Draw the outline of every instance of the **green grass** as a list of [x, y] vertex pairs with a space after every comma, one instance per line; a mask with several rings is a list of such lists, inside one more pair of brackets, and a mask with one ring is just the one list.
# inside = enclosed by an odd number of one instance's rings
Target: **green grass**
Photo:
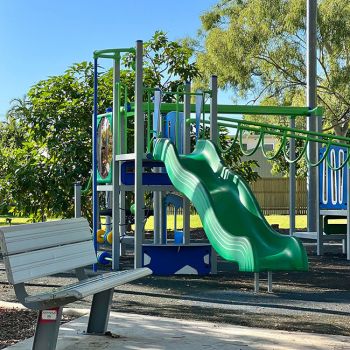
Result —
[[[195, 229], [202, 228], [202, 224], [198, 215], [191, 215], [190, 217], [190, 221], [191, 229]], [[148, 218], [145, 226], [145, 230], [148, 231], [153, 231], [154, 225], [154, 217], [152, 216]], [[167, 229], [172, 230], [173, 230], [174, 226], [174, 215], [168, 215], [167, 220]], [[183, 227], [183, 216], [178, 214], [177, 219], [177, 229], [182, 229]], [[134, 229], [134, 225], [132, 225], [133, 230]]]
[[[24, 224], [28, 224], [33, 222], [31, 218], [25, 217], [14, 217], [10, 215], [0, 215], [0, 226], [5, 226], [9, 225], [6, 221], [7, 218], [13, 219], [11, 221], [11, 225], [17, 225]], [[60, 220], [60, 218], [48, 218], [47, 221]]]
[[[278, 224], [280, 228], [285, 229], [289, 228], [289, 216], [285, 215], [273, 215], [265, 217], [270, 224]], [[12, 225], [30, 223], [30, 218], [20, 217], [0, 216], [0, 226], [6, 225], [6, 217], [12, 218]], [[296, 215], [296, 228], [303, 229], [307, 227], [307, 219], [306, 215]], [[202, 228], [202, 224], [198, 215], [190, 215], [190, 221], [191, 229], [197, 229]], [[153, 230], [154, 222], [154, 217], [149, 217], [146, 223], [146, 230], [149, 231]], [[168, 215], [167, 225], [167, 229], [172, 230], [174, 226], [174, 215]], [[180, 214], [177, 219], [177, 228], [182, 230], [183, 226], [183, 218]]]
[[[273, 224], [278, 224], [280, 229], [285, 229], [289, 228], [289, 216], [285, 215], [273, 215], [269, 216], [265, 216], [270, 225]], [[303, 229], [307, 227], [307, 219], [306, 215], [296, 215], [296, 229]], [[191, 215], [190, 218], [191, 229], [195, 229], [202, 228], [202, 224], [198, 215]], [[168, 215], [167, 225], [167, 229], [172, 230], [174, 226], [174, 215]], [[153, 230], [154, 221], [153, 217], [149, 217], [146, 223], [146, 230], [149, 231]], [[183, 220], [182, 215], [179, 215], [177, 221], [177, 228], [182, 230], [183, 226]]]
[[[269, 215], [271, 216], [266, 216], [266, 218], [270, 225], [274, 224], [278, 224], [280, 229], [287, 229], [290, 227], [289, 224], [289, 216], [287, 215]], [[299, 229], [305, 229], [307, 226], [307, 216], [305, 215], [296, 215], [296, 228]]]
[[12, 219], [11, 224], [14, 225], [22, 224], [26, 224], [31, 222], [31, 219], [24, 217], [14, 217], [3, 215], [4, 216], [0, 216], [0, 226], [8, 225], [8, 223], [6, 223], [6, 218], [8, 218]]

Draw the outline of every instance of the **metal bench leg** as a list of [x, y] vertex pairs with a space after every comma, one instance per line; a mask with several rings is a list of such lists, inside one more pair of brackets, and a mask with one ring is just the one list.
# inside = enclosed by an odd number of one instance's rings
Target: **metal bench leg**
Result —
[[108, 323], [109, 317], [112, 301], [114, 289], [109, 289], [94, 295], [91, 307], [90, 315], [88, 324], [87, 333], [98, 334], [103, 334], [106, 332]]
[[60, 323], [61, 321], [63, 308], [59, 307], [51, 310], [41, 310], [38, 317], [32, 350], [55, 350], [56, 348], [57, 341]]

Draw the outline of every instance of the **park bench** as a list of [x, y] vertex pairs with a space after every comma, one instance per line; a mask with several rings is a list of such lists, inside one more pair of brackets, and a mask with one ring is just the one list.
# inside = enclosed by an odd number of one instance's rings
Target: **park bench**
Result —
[[[151, 270], [147, 268], [139, 268], [127, 271], [108, 272], [88, 277], [84, 268], [97, 262], [90, 229], [87, 220], [82, 218], [64, 220], [7, 227], [0, 228], [0, 246], [3, 256], [9, 283], [13, 285], [18, 299], [23, 305], [30, 309], [39, 310], [39, 314], [32, 349], [39, 350], [54, 350], [56, 346], [63, 306], [86, 297], [93, 295], [87, 331], [92, 334], [104, 334], [107, 328], [114, 288], [123, 284], [151, 274]], [[43, 277], [74, 269], [78, 280], [78, 282], [35, 295], [29, 295], [26, 290], [25, 283]]]

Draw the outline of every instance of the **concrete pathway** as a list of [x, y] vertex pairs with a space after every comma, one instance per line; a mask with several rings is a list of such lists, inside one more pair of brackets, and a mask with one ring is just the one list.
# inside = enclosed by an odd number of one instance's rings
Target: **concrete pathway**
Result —
[[[104, 336], [92, 336], [84, 334], [87, 324], [88, 316], [81, 317], [61, 326], [58, 341], [57, 350], [85, 350], [92, 349], [107, 350], [111, 349], [126, 350], [159, 350], [163, 349], [170, 350], [195, 350], [199, 349], [222, 350], [241, 350], [245, 349], [278, 350], [350, 350], [350, 337], [331, 335], [323, 335], [298, 332], [291, 332], [235, 326], [195, 321], [187, 321], [175, 319], [112, 312], [110, 317], [109, 330], [113, 334]], [[11, 350], [31, 350], [32, 338], [7, 348]]]

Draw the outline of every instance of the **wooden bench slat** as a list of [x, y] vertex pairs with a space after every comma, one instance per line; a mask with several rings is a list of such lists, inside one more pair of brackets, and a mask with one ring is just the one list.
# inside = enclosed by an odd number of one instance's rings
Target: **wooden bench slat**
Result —
[[90, 241], [75, 243], [68, 245], [49, 248], [35, 251], [12, 255], [4, 256], [4, 261], [8, 275], [8, 279], [11, 284], [16, 284], [29, 281], [41, 277], [50, 275], [83, 266], [96, 263], [97, 261], [92, 242]]
[[75, 219], [69, 219], [39, 223], [12, 226], [0, 228], [0, 246], [4, 255], [10, 255], [57, 246], [83, 241], [91, 240], [92, 236], [90, 230], [88, 222], [85, 218], [77, 218]]
[[148, 268], [138, 268], [133, 270], [112, 272], [107, 273], [97, 276], [54, 290], [50, 292], [26, 297], [26, 303], [37, 302], [41, 302], [60, 299], [74, 298], [78, 300], [102, 291], [124, 284], [151, 274], [153, 272]]

